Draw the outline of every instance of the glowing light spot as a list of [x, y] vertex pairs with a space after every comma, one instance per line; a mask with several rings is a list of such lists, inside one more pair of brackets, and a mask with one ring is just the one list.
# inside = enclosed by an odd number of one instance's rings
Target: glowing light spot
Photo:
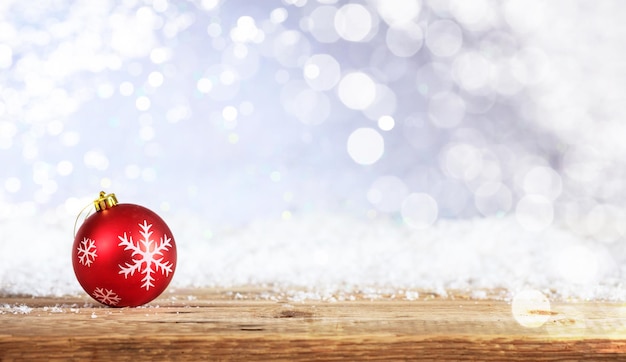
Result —
[[411, 23], [402, 27], [390, 26], [386, 35], [386, 43], [389, 50], [395, 55], [399, 57], [410, 57], [417, 53], [421, 48], [423, 44], [423, 33], [421, 28], [417, 24]]
[[372, 120], [377, 121], [381, 117], [385, 115], [392, 114], [396, 111], [397, 103], [397, 98], [394, 91], [391, 88], [384, 84], [375, 84], [375, 93], [376, 93], [374, 101], [365, 109], [363, 111], [364, 115], [368, 118]]
[[222, 111], [222, 116], [225, 120], [229, 121], [233, 121], [237, 119], [238, 113], [237, 109], [235, 107], [231, 106], [226, 106]]
[[455, 58], [453, 65], [453, 74], [458, 84], [465, 89], [469, 91], [477, 90], [486, 86], [490, 83], [493, 71], [492, 66], [488, 60], [477, 52], [467, 52]]
[[304, 77], [308, 85], [312, 88], [319, 91], [329, 90], [335, 86], [339, 81], [341, 73], [339, 63], [333, 56], [326, 54], [317, 54], [310, 57], [305, 64], [303, 69]]
[[520, 83], [524, 85], [535, 85], [543, 81], [550, 72], [550, 59], [543, 50], [536, 48], [524, 48], [517, 53], [510, 63], [510, 67], [513, 77]]
[[371, 128], [358, 128], [350, 134], [347, 143], [347, 151], [351, 158], [357, 163], [363, 165], [369, 165], [378, 161], [382, 156], [384, 152], [384, 139], [377, 131]]
[[144, 56], [149, 54], [153, 48], [156, 41], [156, 38], [153, 32], [158, 18], [150, 8], [142, 7], [136, 11], [135, 16], [119, 14], [115, 14], [109, 17], [112, 31], [110, 43], [111, 47], [123, 56], [131, 58]]
[[391, 25], [400, 25], [405, 24], [415, 19], [419, 14], [421, 10], [421, 4], [419, 1], [409, 0], [395, 0], [391, 1], [385, 0], [378, 0], [375, 2], [377, 11], [384, 21]]
[[246, 58], [247, 57], [249, 53], [248, 48], [246, 45], [242, 44], [234, 44], [232, 48], [232, 52], [234, 57], [238, 60], [242, 60]]
[[220, 0], [202, 0], [201, 3], [202, 8], [205, 10], [212, 10], [218, 6], [220, 2]]
[[58, 163], [56, 167], [57, 173], [62, 176], [66, 176], [72, 173], [73, 169], [73, 165], [71, 161], [67, 160], [63, 160]]
[[125, 81], [126, 82], [122, 82], [119, 87], [120, 94], [124, 96], [130, 96], [133, 94], [134, 90], [134, 86], [131, 82]]
[[225, 85], [231, 85], [236, 81], [237, 77], [236, 73], [234, 71], [228, 70], [224, 70], [220, 75], [220, 82]]
[[150, 60], [155, 64], [162, 64], [166, 62], [171, 59], [172, 55], [172, 51], [170, 48], [164, 47], [159, 47], [152, 49], [150, 53]]
[[281, 102], [284, 108], [288, 113], [293, 115], [301, 122], [305, 124], [312, 125], [320, 124], [326, 120], [330, 113], [330, 102], [325, 94], [311, 89], [302, 82], [290, 82], [281, 90]]
[[255, 20], [250, 16], [241, 16], [237, 21], [237, 26], [231, 30], [230, 35], [231, 39], [235, 42], [243, 43], [250, 42], [259, 42], [265, 37], [261, 29], [257, 28]]
[[212, 81], [206, 78], [200, 78], [197, 82], [196, 86], [198, 90], [202, 93], [208, 93], [212, 91], [213, 85]]
[[318, 77], [320, 73], [320, 70], [318, 66], [314, 64], [306, 64], [304, 68], [304, 76], [309, 79], [314, 79]]
[[517, 203], [516, 210], [516, 218], [521, 226], [530, 231], [540, 231], [545, 229], [552, 224], [554, 216], [554, 210], [552, 201], [543, 196], [535, 195], [526, 195]]
[[379, 210], [387, 213], [399, 211], [403, 202], [409, 194], [408, 186], [399, 178], [395, 176], [381, 176], [374, 181], [367, 193], [367, 200], [371, 203]]
[[395, 121], [394, 118], [388, 115], [384, 115], [379, 118], [377, 123], [379, 128], [384, 131], [389, 131], [393, 129], [395, 125]]
[[454, 22], [450, 20], [438, 20], [429, 25], [426, 32], [426, 45], [428, 48], [434, 55], [442, 57], [449, 57], [455, 55], [460, 49], [463, 43], [463, 40], [461, 28]]
[[291, 212], [286, 210], [281, 213], [281, 218], [286, 221], [291, 219], [292, 218], [292, 214]]
[[357, 110], [363, 110], [370, 106], [376, 97], [376, 85], [372, 79], [367, 74], [360, 72], [353, 72], [345, 75], [341, 80], [338, 86], [338, 94], [341, 101], [349, 108]]
[[151, 102], [149, 98], [145, 96], [141, 96], [137, 98], [135, 103], [136, 107], [139, 111], [147, 111], [150, 107], [151, 106]]
[[411, 227], [422, 230], [428, 228], [434, 224], [438, 217], [438, 205], [436, 200], [430, 195], [423, 193], [412, 193], [404, 200], [401, 206], [401, 214], [404, 222]]
[[274, 171], [270, 173], [270, 178], [273, 182], [277, 182], [281, 181], [281, 173], [278, 171]]
[[470, 144], [462, 143], [458, 144], [455, 144], [444, 151], [444, 156], [443, 161], [444, 165], [443, 170], [449, 175], [460, 180], [469, 181], [475, 179], [480, 174], [483, 165], [482, 154], [477, 148]]
[[160, 72], [154, 71], [149, 74], [148, 79], [148, 83], [150, 86], [155, 88], [160, 86], [163, 84], [164, 78], [163, 74]]
[[7, 192], [11, 193], [15, 193], [19, 191], [21, 188], [21, 181], [19, 178], [15, 177], [10, 177], [5, 180], [4, 186]]
[[281, 7], [282, 8], [277, 8], [271, 11], [270, 16], [270, 21], [274, 24], [278, 24], [283, 23], [286, 19], [287, 21], [288, 13], [286, 9]]
[[232, 144], [235, 144], [239, 142], [239, 138], [238, 134], [234, 133], [230, 133], [228, 136], [228, 142]]
[[450, 4], [450, 11], [459, 22], [472, 29], [481, 29], [489, 25], [487, 19], [490, 8], [490, 4], [488, 4], [486, 0], [474, 0], [470, 2], [462, 0], [453, 0]]
[[207, 26], [207, 34], [213, 38], [215, 38], [219, 37], [222, 33], [222, 27], [217, 23], [212, 23]]
[[339, 39], [339, 35], [335, 29], [334, 20], [337, 13], [337, 8], [333, 6], [319, 6], [312, 11], [309, 15], [309, 25], [308, 30], [318, 42], [325, 43], [331, 43], [335, 42]]
[[544, 294], [535, 290], [527, 290], [517, 293], [514, 297], [511, 306], [512, 315], [521, 326], [528, 328], [537, 328], [542, 326], [549, 320], [552, 315], [550, 302]]
[[191, 115], [191, 111], [188, 106], [179, 105], [168, 110], [166, 114], [166, 118], [168, 122], [173, 123], [177, 123], [181, 121], [190, 117]]
[[339, 36], [346, 40], [356, 42], [363, 41], [372, 32], [373, 20], [371, 15], [367, 8], [359, 4], [346, 4], [339, 9], [335, 15], [334, 22], [335, 28]]
[[428, 114], [431, 121], [437, 126], [441, 128], [452, 128], [458, 126], [465, 116], [466, 108], [465, 101], [456, 94], [451, 92], [441, 92], [432, 96], [429, 101], [428, 108]]

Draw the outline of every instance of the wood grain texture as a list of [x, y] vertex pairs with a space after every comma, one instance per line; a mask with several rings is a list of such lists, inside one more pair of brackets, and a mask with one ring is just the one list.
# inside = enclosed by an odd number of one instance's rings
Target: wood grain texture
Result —
[[274, 291], [242, 290], [235, 292], [202, 289], [173, 291], [144, 307], [116, 309], [95, 304], [87, 297], [37, 298], [13, 296], [0, 297], [0, 360], [125, 360], [142, 361], [147, 360], [289, 360], [470, 360], [501, 361], [626, 360], [626, 310], [622, 304], [594, 302], [553, 302], [551, 311], [536, 311], [549, 316], [545, 324], [537, 328], [524, 328], [513, 319], [510, 303], [496, 300], [475, 300], [453, 296], [447, 298], [429, 297], [411, 301], [383, 297], [373, 300], [361, 296], [349, 301], [292, 301]]

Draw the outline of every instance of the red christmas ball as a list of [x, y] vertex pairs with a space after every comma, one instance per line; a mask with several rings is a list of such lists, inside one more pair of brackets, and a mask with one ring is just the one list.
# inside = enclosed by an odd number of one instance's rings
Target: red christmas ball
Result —
[[164, 291], [170, 282], [176, 269], [177, 255], [175, 240], [169, 227], [157, 214], [146, 208], [135, 204], [118, 204], [114, 194], [105, 195], [102, 191], [99, 199], [94, 201], [97, 212], [87, 218], [76, 233], [72, 254], [72, 261], [75, 274], [80, 284], [89, 295], [102, 304], [114, 307], [138, 306], [152, 301]]

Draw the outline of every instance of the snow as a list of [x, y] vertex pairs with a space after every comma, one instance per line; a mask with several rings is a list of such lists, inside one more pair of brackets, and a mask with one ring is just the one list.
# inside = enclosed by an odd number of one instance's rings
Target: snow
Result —
[[[619, 243], [592, 242], [556, 225], [539, 232], [526, 231], [514, 217], [482, 218], [467, 220], [440, 220], [428, 229], [414, 229], [396, 220], [385, 218], [365, 219], [343, 214], [323, 214], [295, 216], [287, 220], [279, 219], [257, 220], [245, 226], [216, 230], [210, 238], [199, 237], [197, 229], [202, 229], [206, 221], [190, 218], [164, 217], [174, 235], [178, 252], [177, 269], [169, 289], [196, 287], [235, 288], [250, 285], [265, 286], [283, 291], [290, 300], [339, 298], [348, 299], [354, 292], [373, 298], [377, 295], [399, 295], [408, 300], [415, 299], [424, 291], [445, 295], [450, 291], [459, 291], [478, 298], [495, 297], [511, 298], [516, 292], [532, 289], [559, 298], [598, 299], [626, 301], [626, 292], [622, 284], [625, 260]], [[44, 228], [29, 228], [33, 220], [23, 219], [7, 228], [15, 242], [0, 244], [0, 294], [60, 295], [84, 293], [73, 276], [70, 248], [72, 244], [70, 220], [60, 220], [61, 224]], [[583, 277], [572, 278], [570, 270], [577, 270], [575, 275]], [[24, 244], [32, 251], [25, 253]]]
[[34, 309], [24, 304], [14, 304], [16, 305], [2, 304], [4, 305], [0, 305], [0, 314], [28, 314]]

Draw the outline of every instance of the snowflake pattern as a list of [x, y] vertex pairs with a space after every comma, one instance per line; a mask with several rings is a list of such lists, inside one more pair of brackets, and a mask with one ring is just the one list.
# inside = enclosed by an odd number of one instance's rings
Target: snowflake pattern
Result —
[[[132, 275], [137, 271], [144, 275], [142, 288], [143, 287], [147, 290], [154, 286], [153, 281], [155, 280], [153, 274], [159, 271], [167, 276], [172, 272], [173, 263], [164, 260], [163, 253], [172, 247], [171, 239], [164, 234], [157, 246], [151, 238], [153, 232], [150, 230], [153, 224], [148, 224], [146, 220], [141, 224], [137, 224], [141, 229], [140, 233], [143, 238], [136, 243], [125, 232], [123, 236], [118, 236], [120, 242], [117, 246], [123, 246], [125, 251], [132, 250], [132, 263], [125, 263], [125, 265], [119, 265], [120, 269], [119, 274], [124, 274], [125, 278]], [[134, 257], [139, 255], [139, 259]]]
[[97, 257], [96, 250], [95, 240], [84, 237], [77, 249], [78, 253], [79, 262], [83, 265], [90, 267], [92, 263], [95, 259]]
[[101, 288], [96, 287], [96, 288], [92, 294], [95, 299], [104, 304], [109, 305], [117, 305], [121, 299], [116, 293], [109, 289]]

